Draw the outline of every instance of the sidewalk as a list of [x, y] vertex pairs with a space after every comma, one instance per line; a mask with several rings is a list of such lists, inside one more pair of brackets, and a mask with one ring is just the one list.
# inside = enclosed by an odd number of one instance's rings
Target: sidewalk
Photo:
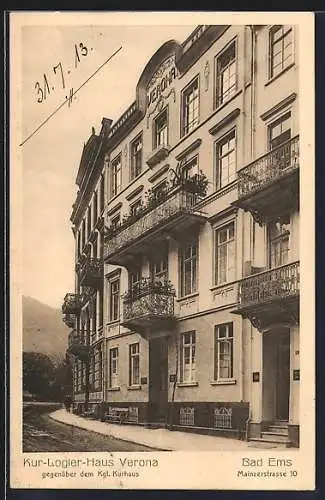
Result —
[[235, 439], [216, 436], [211, 436], [188, 433], [177, 431], [170, 431], [166, 429], [149, 429], [138, 426], [113, 424], [85, 418], [73, 414], [68, 412], [64, 409], [60, 409], [48, 415], [56, 421], [119, 439], [130, 442], [140, 444], [157, 449], [169, 451], [214, 451], [218, 450], [231, 451], [237, 451], [250, 449], [257, 446], [246, 442]]

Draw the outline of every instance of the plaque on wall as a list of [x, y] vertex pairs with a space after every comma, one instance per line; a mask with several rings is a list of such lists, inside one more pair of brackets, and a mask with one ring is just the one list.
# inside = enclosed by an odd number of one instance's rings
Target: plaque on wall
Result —
[[253, 382], [259, 382], [260, 380], [260, 372], [253, 372]]

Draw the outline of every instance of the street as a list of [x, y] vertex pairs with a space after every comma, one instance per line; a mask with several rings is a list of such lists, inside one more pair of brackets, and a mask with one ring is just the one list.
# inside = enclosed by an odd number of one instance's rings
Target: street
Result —
[[152, 448], [138, 444], [131, 443], [119, 440], [112, 437], [81, 429], [51, 420], [48, 414], [62, 407], [60, 404], [46, 403], [34, 403], [24, 404], [23, 419], [23, 452], [68, 452], [77, 451], [98, 452], [102, 451], [109, 452], [113, 451], [118, 452], [127, 452], [152, 451]]

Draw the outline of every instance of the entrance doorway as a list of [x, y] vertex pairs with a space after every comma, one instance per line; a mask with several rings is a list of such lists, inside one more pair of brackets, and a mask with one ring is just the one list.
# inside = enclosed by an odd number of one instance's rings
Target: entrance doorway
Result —
[[276, 345], [277, 353], [276, 352], [277, 366], [277, 376], [276, 405], [275, 419], [279, 420], [283, 420], [287, 421], [289, 418], [289, 406], [290, 384], [290, 342], [289, 329], [278, 336], [278, 341]]
[[150, 339], [149, 344], [149, 416], [151, 423], [167, 423], [168, 407], [168, 339], [166, 336], [153, 339]]
[[273, 421], [275, 420], [288, 421], [289, 417], [290, 378], [290, 328], [281, 328], [265, 333], [263, 337], [263, 421]]

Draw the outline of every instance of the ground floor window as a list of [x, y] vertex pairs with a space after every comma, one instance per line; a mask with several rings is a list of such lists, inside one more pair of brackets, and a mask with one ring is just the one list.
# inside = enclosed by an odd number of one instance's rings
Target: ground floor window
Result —
[[215, 371], [214, 376], [215, 380], [229, 379], [233, 378], [233, 323], [224, 323], [226, 324], [216, 325], [215, 328]]
[[196, 332], [194, 331], [182, 333], [181, 338], [181, 382], [187, 383], [196, 382]]
[[110, 388], [114, 387], [118, 387], [119, 383], [118, 378], [118, 348], [116, 347], [109, 350], [109, 386]]
[[134, 343], [136, 344], [131, 344], [129, 347], [129, 384], [130, 386], [135, 385], [139, 385], [140, 381], [140, 362], [139, 343]]

